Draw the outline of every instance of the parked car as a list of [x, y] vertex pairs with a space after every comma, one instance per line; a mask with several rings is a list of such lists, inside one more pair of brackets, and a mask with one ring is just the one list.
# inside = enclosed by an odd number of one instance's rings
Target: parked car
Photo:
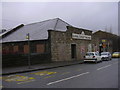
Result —
[[97, 52], [87, 52], [85, 57], [84, 55], [84, 62], [93, 62], [98, 63], [96, 62], [102, 61], [100, 54]]
[[102, 60], [112, 60], [111, 55], [111, 53], [109, 52], [102, 52], [101, 55]]
[[114, 52], [112, 55], [113, 58], [120, 58], [120, 52]]

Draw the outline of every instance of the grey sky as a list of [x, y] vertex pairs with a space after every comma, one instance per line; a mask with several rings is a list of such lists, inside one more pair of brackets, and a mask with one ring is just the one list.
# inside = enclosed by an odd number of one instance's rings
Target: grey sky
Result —
[[37, 22], [43, 21], [49, 19], [56, 18], [60, 18], [72, 25], [77, 27], [89, 29], [94, 31], [101, 30], [99, 29], [105, 30], [106, 27], [109, 32], [111, 26], [112, 30], [112, 32], [116, 34], [118, 33], [118, 3], [116, 2], [60, 2], [34, 2], [36, 3], [30, 2], [9, 2], [3, 2], [2, 5], [2, 28], [6, 28], [7, 29], [12, 28], [22, 23], [25, 24]]

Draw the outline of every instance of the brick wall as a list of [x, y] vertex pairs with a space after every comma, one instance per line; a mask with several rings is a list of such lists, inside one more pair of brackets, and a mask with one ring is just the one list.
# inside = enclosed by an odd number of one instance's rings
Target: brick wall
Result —
[[[13, 48], [12, 52], [3, 53], [2, 56], [2, 64], [3, 68], [7, 67], [11, 67], [22, 66], [28, 65], [28, 51], [29, 51], [28, 47], [28, 43], [26, 42], [13, 42], [9, 43], [3, 43], [2, 47], [4, 51], [4, 48], [9, 47], [7, 48], [11, 49]], [[40, 41], [31, 41], [30, 44], [31, 60], [31, 64], [33, 65], [36, 64], [47, 63], [51, 62], [50, 52], [50, 48], [49, 41], [47, 40], [42, 40]], [[38, 50], [37, 48], [38, 46]]]

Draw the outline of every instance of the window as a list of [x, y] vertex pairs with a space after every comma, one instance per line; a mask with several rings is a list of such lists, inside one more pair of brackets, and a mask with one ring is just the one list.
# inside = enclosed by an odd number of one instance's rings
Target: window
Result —
[[24, 54], [28, 54], [29, 52], [29, 46], [28, 45], [24, 45]]
[[37, 46], [36, 50], [37, 48], [37, 53], [44, 53], [45, 50], [44, 45], [45, 44], [37, 44], [36, 48]]
[[93, 53], [86, 53], [87, 56], [93, 56], [95, 54]]
[[10, 47], [7, 46], [3, 47], [2, 53], [4, 54], [8, 54], [9, 52], [9, 48]]
[[13, 45], [9, 46], [9, 53], [11, 54], [15, 53], [13, 51], [13, 46], [11, 46]]
[[100, 53], [99, 52], [95, 52], [96, 57], [97, 56], [100, 56]]
[[18, 46], [14, 46], [13, 48], [13, 52], [16, 53], [18, 52]]

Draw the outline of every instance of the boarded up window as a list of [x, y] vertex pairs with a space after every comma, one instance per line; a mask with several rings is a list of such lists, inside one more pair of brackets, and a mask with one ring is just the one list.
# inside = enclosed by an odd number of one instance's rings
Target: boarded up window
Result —
[[4, 54], [8, 54], [9, 52], [9, 48], [10, 47], [7, 46], [3, 47], [2, 53]]
[[28, 45], [24, 45], [24, 53], [27, 54], [29, 53], [29, 46]]
[[13, 52], [16, 53], [18, 52], [18, 46], [14, 46], [13, 48]]
[[37, 44], [37, 53], [44, 53], [45, 48], [44, 45], [45, 44]]
[[15, 53], [13, 51], [13, 46], [9, 46], [9, 53], [11, 54]]

